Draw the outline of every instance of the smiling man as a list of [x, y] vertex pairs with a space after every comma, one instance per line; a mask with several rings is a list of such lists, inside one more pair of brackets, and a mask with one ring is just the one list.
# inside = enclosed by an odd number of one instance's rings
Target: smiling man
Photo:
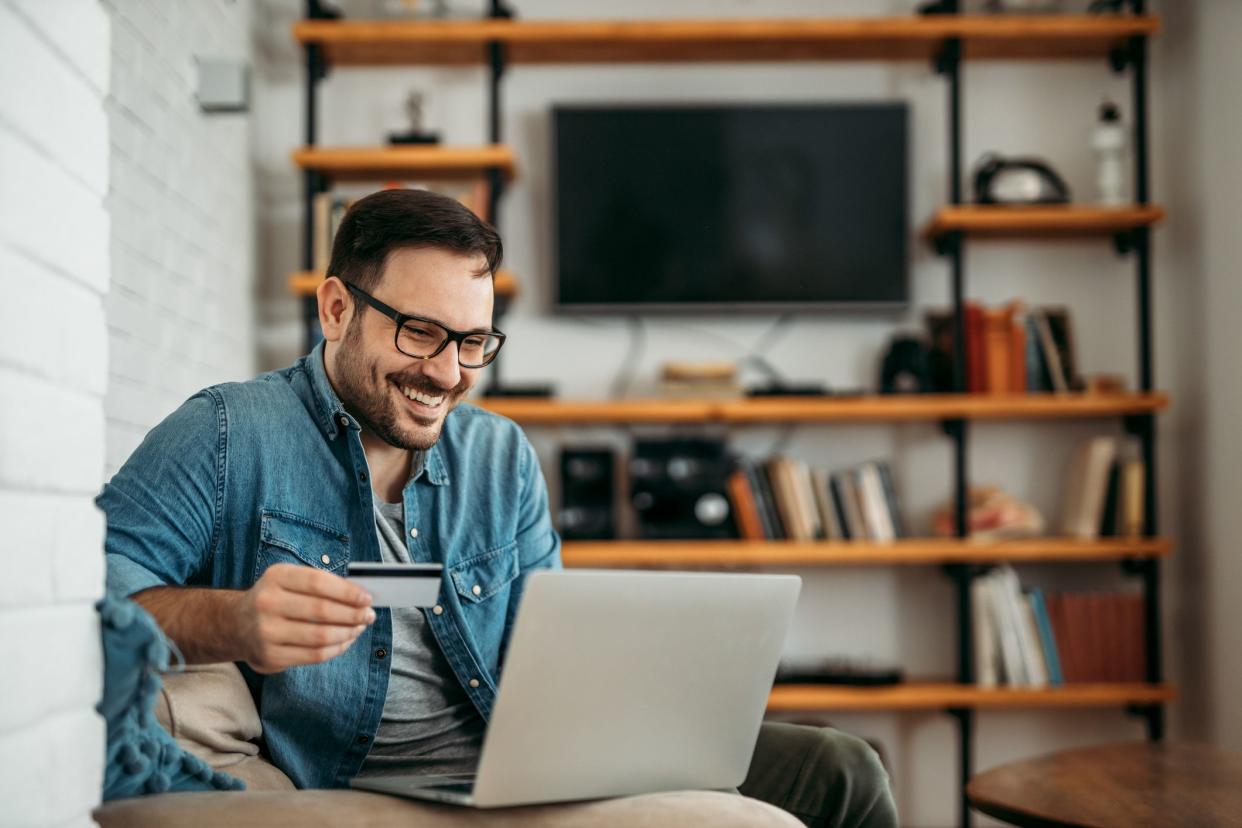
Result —
[[[505, 341], [492, 326], [493, 275], [503, 252], [497, 232], [452, 199], [418, 190], [387, 190], [360, 200], [346, 215], [337, 234], [327, 278], [316, 294], [325, 342], [287, 369], [200, 391], [152, 431], [97, 499], [107, 516], [108, 588], [148, 609], [190, 663], [238, 661], [255, 697], [270, 758], [300, 787], [342, 787], [359, 775], [470, 772], [477, 761], [526, 576], [535, 569], [560, 567], [560, 541], [550, 522], [545, 482], [533, 450], [516, 424], [461, 401]], [[885, 826], [896, 824], [886, 774], [864, 742], [827, 729], [764, 724], [743, 793], [783, 806], [811, 825]], [[349, 560], [444, 564], [440, 603], [428, 609], [371, 609], [369, 596], [343, 577]]]

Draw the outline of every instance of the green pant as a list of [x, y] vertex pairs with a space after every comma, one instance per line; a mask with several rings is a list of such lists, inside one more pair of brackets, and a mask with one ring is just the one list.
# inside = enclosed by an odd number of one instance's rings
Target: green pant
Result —
[[770, 803], [792, 814], [812, 828], [896, 828], [898, 821], [888, 776], [875, 751], [865, 741], [833, 729], [764, 721], [746, 778], [739, 790], [741, 794]]

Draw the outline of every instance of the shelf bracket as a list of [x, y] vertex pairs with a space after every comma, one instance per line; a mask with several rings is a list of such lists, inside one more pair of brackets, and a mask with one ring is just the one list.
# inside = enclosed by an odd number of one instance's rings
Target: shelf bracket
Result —
[[1134, 558], [1125, 558], [1118, 562], [1123, 573], [1130, 576], [1140, 576], [1146, 573], [1148, 569], [1148, 562], [1146, 559]]
[[322, 46], [317, 43], [311, 43], [306, 46], [307, 57], [308, 83], [315, 84], [325, 79], [328, 74], [328, 63], [324, 58]]
[[1127, 39], [1122, 43], [1111, 48], [1108, 55], [1109, 66], [1115, 74], [1124, 73], [1128, 68], [1137, 64], [1140, 51], [1141, 37], [1136, 36]]
[[965, 425], [965, 420], [961, 419], [947, 419], [940, 421], [940, 428], [946, 436], [955, 439], [961, 439], [964, 433]]
[[1131, 414], [1123, 416], [1123, 426], [1127, 434], [1131, 435], [1141, 440], [1151, 437], [1154, 429], [1154, 416], [1151, 414]]
[[916, 13], [920, 15], [931, 15], [954, 14], [959, 13], [958, 0], [931, 0], [919, 6]]
[[955, 255], [959, 252], [962, 242], [962, 231], [958, 230], [952, 230], [936, 233], [931, 239], [934, 251], [941, 256], [948, 256]]
[[932, 57], [932, 67], [934, 72], [939, 75], [949, 75], [955, 71], [960, 64], [961, 56], [961, 38], [947, 38]]
[[1128, 715], [1146, 719], [1149, 740], [1157, 742], [1162, 741], [1164, 736], [1164, 706], [1160, 703], [1152, 704], [1130, 704], [1125, 708]]
[[992, 570], [994, 565], [989, 563], [952, 563], [948, 564], [944, 564], [942, 568], [947, 577], [954, 579], [963, 574], [969, 579], [974, 579], [985, 575]]
[[340, 10], [326, 5], [320, 0], [306, 0], [306, 18], [314, 20], [329, 20], [340, 19], [344, 16]]
[[1126, 255], [1139, 249], [1145, 236], [1150, 231], [1144, 226], [1139, 226], [1117, 231], [1113, 236], [1113, 246], [1118, 255]]

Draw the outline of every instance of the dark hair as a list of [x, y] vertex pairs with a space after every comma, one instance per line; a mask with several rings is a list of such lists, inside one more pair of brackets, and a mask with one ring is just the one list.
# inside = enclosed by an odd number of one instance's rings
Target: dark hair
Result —
[[434, 247], [464, 254], [483, 254], [487, 266], [475, 275], [494, 274], [503, 256], [502, 242], [496, 230], [455, 199], [432, 191], [413, 189], [387, 189], [369, 195], [354, 203], [342, 220], [334, 241], [328, 274], [370, 291], [380, 282], [388, 256], [393, 250], [409, 247]]

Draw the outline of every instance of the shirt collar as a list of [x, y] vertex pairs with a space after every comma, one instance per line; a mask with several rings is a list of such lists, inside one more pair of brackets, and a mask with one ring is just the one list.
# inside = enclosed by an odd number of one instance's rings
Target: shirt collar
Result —
[[[306, 356], [306, 371], [310, 380], [316, 412], [323, 430], [328, 440], [335, 440], [342, 428], [360, 432], [360, 426], [354, 417], [347, 412], [328, 379], [324, 362], [325, 343], [321, 342]], [[450, 481], [440, 448], [440, 440], [425, 453], [424, 470], [427, 480], [434, 485], [447, 485]]]

